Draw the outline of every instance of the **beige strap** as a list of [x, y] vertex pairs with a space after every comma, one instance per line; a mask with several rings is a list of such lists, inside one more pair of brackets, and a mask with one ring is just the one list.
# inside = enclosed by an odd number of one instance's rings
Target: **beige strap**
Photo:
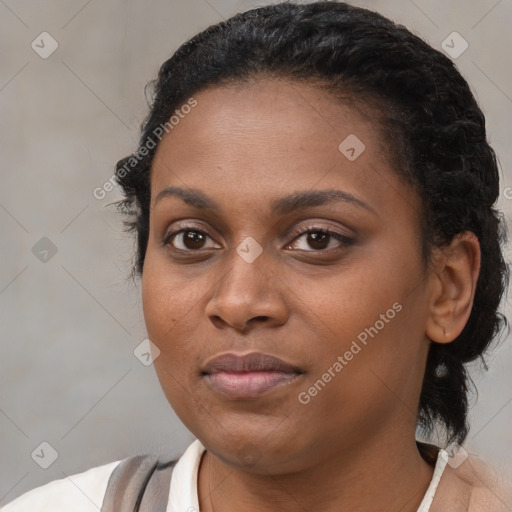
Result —
[[167, 507], [172, 471], [177, 460], [172, 460], [168, 462], [158, 462], [158, 458], [153, 455], [147, 454], [133, 456], [123, 460], [114, 470], [109, 479], [102, 506], [101, 512], [165, 512]]

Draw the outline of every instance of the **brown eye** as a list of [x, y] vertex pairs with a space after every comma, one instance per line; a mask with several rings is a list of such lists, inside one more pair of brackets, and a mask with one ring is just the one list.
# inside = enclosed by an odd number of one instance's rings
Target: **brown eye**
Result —
[[205, 239], [205, 235], [197, 231], [189, 231], [191, 230], [183, 232], [183, 239], [182, 239], [184, 246], [190, 249], [197, 249], [201, 248], [204, 243]]
[[176, 249], [184, 251], [190, 251], [199, 250], [205, 248], [204, 244], [208, 238], [211, 240], [211, 237], [203, 231], [197, 229], [185, 228], [167, 235], [164, 240], [164, 245], [170, 244]]
[[325, 249], [327, 246], [331, 235], [321, 232], [312, 232], [308, 234], [307, 242], [313, 249]]
[[[331, 243], [333, 240], [339, 243], [334, 245], [334, 249], [350, 245], [353, 241], [352, 239], [333, 231], [321, 228], [311, 228], [295, 238], [293, 243], [289, 246], [296, 245], [297, 241], [303, 239], [306, 241], [302, 245], [302, 247], [294, 247], [302, 250], [312, 252], [319, 252], [325, 250], [332, 249], [333, 247]], [[314, 249], [313, 251], [308, 248]]]

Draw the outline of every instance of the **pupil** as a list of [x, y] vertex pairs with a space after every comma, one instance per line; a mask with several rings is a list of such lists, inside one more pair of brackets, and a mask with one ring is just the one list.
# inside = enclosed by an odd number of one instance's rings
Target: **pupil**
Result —
[[[186, 235], [184, 242], [187, 247], [192, 248], [198, 248], [204, 240], [203, 239], [203, 235], [195, 231], [188, 231], [187, 230]], [[190, 242], [192, 243], [192, 247], [191, 247], [187, 244]]]
[[[312, 247], [319, 249], [325, 248], [325, 244], [322, 245], [322, 242], [326, 242], [325, 241], [329, 235], [326, 233], [316, 232], [314, 233], [310, 233], [310, 235], [309, 235], [313, 242]], [[321, 247], [317, 247], [314, 245], [319, 243]]]

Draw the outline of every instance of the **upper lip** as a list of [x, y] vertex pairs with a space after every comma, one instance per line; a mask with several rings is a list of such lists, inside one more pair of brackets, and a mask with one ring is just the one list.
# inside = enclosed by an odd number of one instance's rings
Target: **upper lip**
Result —
[[236, 373], [256, 371], [277, 371], [291, 373], [303, 373], [299, 368], [269, 354], [254, 352], [246, 354], [224, 353], [209, 359], [202, 369], [203, 373], [209, 374], [221, 372], [232, 372]]

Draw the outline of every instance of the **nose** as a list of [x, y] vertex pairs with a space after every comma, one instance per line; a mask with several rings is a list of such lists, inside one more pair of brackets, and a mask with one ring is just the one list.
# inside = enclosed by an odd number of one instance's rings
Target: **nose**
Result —
[[232, 254], [226, 264], [226, 269], [213, 285], [211, 296], [207, 303], [205, 312], [215, 327], [220, 329], [231, 327], [241, 332], [249, 330], [258, 324], [269, 327], [283, 325], [287, 320], [289, 314], [285, 299], [282, 292], [281, 280], [277, 274], [277, 270], [272, 269], [268, 260], [263, 253], [255, 260], [248, 264], [235, 250]]

